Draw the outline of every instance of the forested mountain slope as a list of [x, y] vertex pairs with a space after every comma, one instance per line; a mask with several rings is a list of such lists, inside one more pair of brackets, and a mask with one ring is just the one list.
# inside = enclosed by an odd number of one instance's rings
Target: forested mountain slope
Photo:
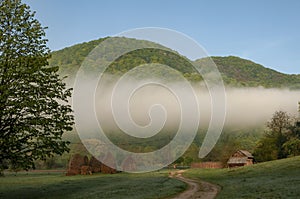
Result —
[[[233, 56], [223, 57], [211, 57], [217, 66], [221, 74], [226, 85], [234, 87], [255, 87], [260, 86], [268, 88], [281, 88], [300, 89], [300, 74], [295, 75], [285, 74], [276, 71], [265, 67], [252, 61]], [[111, 66], [109, 72], [113, 73], [126, 72], [132, 68], [131, 63], [134, 63], [135, 66], [147, 63], [159, 63], [168, 65], [179, 71], [190, 80], [195, 81], [201, 81], [202, 79], [195, 70], [191, 69], [191, 65], [175, 53], [155, 48], [160, 45], [150, 42], [131, 39], [126, 39], [130, 40], [129, 45], [134, 45], [135, 42], [143, 42], [154, 48], [137, 50], [124, 55], [113, 64]], [[107, 38], [102, 38], [100, 39], [75, 45], [52, 53], [52, 57], [49, 61], [50, 65], [56, 65], [60, 66], [60, 71], [62, 75], [66, 75], [72, 78], [74, 78], [78, 69], [83, 61], [94, 48]], [[206, 57], [193, 62], [201, 68], [205, 68]], [[160, 73], [162, 71], [153, 71], [156, 73]], [[125, 38], [124, 42], [128, 42]], [[209, 71], [209, 68], [204, 70]]]

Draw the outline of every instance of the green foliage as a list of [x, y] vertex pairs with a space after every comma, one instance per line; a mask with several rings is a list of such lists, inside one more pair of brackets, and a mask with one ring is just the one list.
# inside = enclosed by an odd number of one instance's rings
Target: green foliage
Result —
[[259, 142], [258, 146], [257, 146], [253, 155], [254, 155], [256, 161], [260, 162], [265, 161], [275, 160], [278, 159], [278, 149], [275, 144], [276, 140], [274, 139], [276, 138], [264, 137]]
[[293, 137], [291, 138], [283, 144], [283, 148], [285, 153], [290, 155], [287, 156], [296, 156], [300, 155], [300, 139], [295, 137]]
[[246, 199], [269, 198], [295, 198], [293, 199], [299, 198], [300, 192], [299, 186], [300, 172], [299, 162], [300, 160], [300, 156], [296, 157], [279, 160], [256, 164], [255, 165], [243, 167], [235, 169], [192, 169], [182, 174], [191, 178], [203, 180], [220, 185], [222, 188], [217, 198], [223, 199], [248, 198]]
[[0, 2], [0, 111], [0, 171], [10, 166], [13, 169], [28, 169], [34, 167], [34, 160], [41, 159], [68, 151], [67, 142], [61, 140], [62, 134], [66, 131], [72, 130], [73, 120], [72, 111], [70, 105], [66, 105], [71, 94], [71, 89], [66, 89], [65, 85], [59, 77], [58, 73], [58, 67], [48, 67], [47, 59], [50, 57], [49, 50], [46, 46], [46, 42], [44, 29], [34, 17], [34, 13], [32, 13], [27, 5], [22, 4], [20, 0], [4, 0]]
[[300, 146], [299, 125], [299, 121], [293, 121], [289, 115], [285, 112], [281, 111], [276, 111], [272, 118], [267, 125], [268, 128], [264, 136], [260, 141], [257, 146], [255, 150], [254, 156], [257, 161], [266, 161], [284, 158], [291, 156], [300, 155]]
[[199, 160], [198, 155], [199, 151], [199, 147], [193, 142], [181, 157], [179, 157], [175, 162], [174, 160], [174, 164], [177, 164], [177, 166], [190, 166], [192, 162], [198, 162]]
[[73, 79], [75, 76], [77, 71], [80, 67], [80, 66], [83, 61], [92, 50], [103, 41], [107, 38], [103, 38], [103, 39], [94, 40], [89, 42], [86, 42], [81, 44], [73, 45], [75, 46], [65, 48], [61, 50], [52, 52], [51, 54], [51, 58], [49, 61], [49, 65], [52, 66], [60, 66], [59, 71], [59, 72], [62, 77], [67, 76], [68, 76], [68, 79]]
[[[262, 66], [251, 61], [232, 56], [227, 57], [212, 57], [220, 72], [226, 85], [236, 87], [256, 87], [261, 86], [267, 88], [281, 88], [300, 89], [300, 75], [287, 75]], [[202, 81], [202, 77], [196, 71], [192, 69], [191, 65], [187, 63], [186, 59], [179, 56], [176, 52], [172, 53], [171, 54], [170, 49], [163, 50], [165, 47], [159, 45], [152, 42], [139, 40], [129, 39], [124, 38], [120, 46], [124, 46], [129, 45], [129, 47], [138, 43], [145, 43], [150, 48], [137, 50], [126, 54], [115, 61], [107, 71], [113, 74], [121, 74], [127, 71], [133, 67], [141, 64], [152, 63], [159, 63], [168, 65], [182, 73], [189, 81]], [[61, 76], [68, 75], [70, 80], [72, 82], [82, 62], [93, 49], [107, 38], [104, 38], [80, 44], [75, 45], [52, 53], [52, 57], [49, 62], [51, 66], [61, 65], [60, 72]], [[209, 58], [202, 58], [194, 62], [194, 64], [198, 65], [203, 73], [207, 73], [211, 71], [210, 65]], [[110, 48], [104, 50], [107, 55], [108, 53], [107, 59], [117, 53]], [[157, 69], [152, 72], [156, 74], [161, 74], [162, 72]], [[161, 49], [154, 49], [157, 47]]]
[[[150, 64], [149, 67], [155, 63], [169, 66], [177, 71], [190, 81], [199, 81], [203, 79], [196, 71], [191, 63], [185, 58], [181, 56], [176, 52], [166, 48], [158, 44], [148, 41], [125, 38], [119, 38], [118, 42], [115, 46], [111, 45], [105, 47], [105, 49], [96, 49], [99, 54], [105, 54], [105, 61], [101, 60], [103, 63], [96, 62], [96, 65], [100, 65], [110, 61], [114, 57], [123, 50], [124, 46], [129, 48], [133, 48], [136, 46], [147, 46], [148, 48], [134, 50], [119, 57], [110, 65], [106, 71], [106, 73], [116, 75], [121, 75], [132, 69], [132, 68], [146, 64]], [[52, 57], [49, 62], [51, 66], [61, 65], [60, 73], [62, 76], [67, 75], [69, 76], [68, 80], [72, 83], [81, 64], [92, 50], [103, 41], [108, 38], [104, 38], [102, 39], [96, 40], [85, 43], [75, 45], [52, 53]], [[151, 75], [153, 75], [167, 79], [171, 75], [160, 68], [151, 67]], [[135, 75], [138, 80], [149, 76], [149, 74], [139, 73]]]
[[[290, 75], [284, 74], [255, 63], [251, 61], [239, 58], [239, 57], [230, 56], [228, 57], [211, 57], [217, 66], [219, 70], [222, 75], [225, 84], [234, 87], [256, 87], [261, 86], [267, 88], [283, 88], [300, 89], [300, 75]], [[210, 70], [205, 68], [205, 62], [207, 58], [206, 58], [195, 61], [197, 64], [206, 70]]]
[[0, 181], [0, 189], [1, 197], [6, 198], [31, 198], [51, 198], [56, 199], [60, 198], [64, 199], [73, 198], [78, 198], [117, 199], [122, 198], [141, 199], [164, 198], [172, 196], [184, 190], [187, 186], [185, 183], [173, 178], [169, 178], [167, 172], [163, 171], [164, 172], [155, 172], [143, 174], [134, 174], [120, 173], [112, 175], [98, 174], [87, 176], [63, 176], [62, 173], [30, 173], [27, 175], [23, 173], [20, 173], [15, 176], [11, 174], [10, 175], [6, 174], [5, 180]]
[[[148, 64], [151, 69], [151, 73], [150, 75], [154, 75], [156, 77], [160, 77], [168, 80], [169, 77], [172, 77], [169, 70], [164, 70], [160, 67], [155, 67], [155, 63], [158, 64], [162, 64], [170, 67], [174, 69], [183, 75], [188, 79], [192, 81], [197, 81], [202, 80], [201, 76], [199, 75], [194, 67], [187, 59], [180, 56], [177, 53], [167, 50], [151, 48], [147, 48], [145, 49], [141, 49], [130, 52], [120, 57], [108, 67], [107, 71], [112, 74], [116, 74], [120, 75], [132, 69], [137, 66]], [[138, 73], [134, 76], [138, 79], [146, 79], [150, 74]], [[170, 79], [170, 81], [175, 81], [178, 79]]]

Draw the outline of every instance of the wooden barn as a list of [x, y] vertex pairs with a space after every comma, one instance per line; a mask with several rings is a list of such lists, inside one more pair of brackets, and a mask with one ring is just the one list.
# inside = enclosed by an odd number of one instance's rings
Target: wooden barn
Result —
[[229, 159], [227, 163], [228, 167], [231, 168], [244, 166], [251, 165], [254, 163], [254, 159], [253, 155], [249, 152], [245, 150], [239, 150], [233, 154]]

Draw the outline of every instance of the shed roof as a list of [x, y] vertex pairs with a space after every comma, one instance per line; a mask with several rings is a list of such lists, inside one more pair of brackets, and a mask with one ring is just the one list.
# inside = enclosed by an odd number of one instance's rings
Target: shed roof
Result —
[[240, 150], [237, 152], [240, 152], [249, 158], [253, 158], [253, 155], [248, 151], [244, 150]]

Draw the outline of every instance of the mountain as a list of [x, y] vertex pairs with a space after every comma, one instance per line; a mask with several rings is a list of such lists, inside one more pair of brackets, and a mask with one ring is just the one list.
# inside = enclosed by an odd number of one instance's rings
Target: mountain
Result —
[[[226, 85], [234, 87], [256, 87], [261, 86], [267, 88], [281, 88], [300, 89], [300, 74], [296, 75], [284, 74], [268, 68], [248, 60], [233, 56], [223, 57], [216, 57], [211, 57], [217, 66], [221, 74]], [[115, 74], [124, 73], [132, 68], [132, 62], [136, 66], [149, 63], [158, 63], [168, 65], [179, 71], [188, 79], [192, 81], [201, 81], [202, 79], [200, 75], [196, 72], [188, 61], [173, 51], [171, 53], [169, 49], [165, 48], [166, 50], [161, 46], [152, 42], [125, 38], [120, 40], [121, 44], [136, 45], [142, 42], [150, 46], [150, 48], [137, 50], [124, 55], [116, 60], [109, 68], [108, 72]], [[74, 79], [77, 71], [83, 61], [92, 50], [107, 38], [103, 38], [75, 45], [52, 53], [52, 58], [48, 61], [51, 66], [57, 65], [60, 66], [60, 74], [63, 76], [67, 75], [70, 79]], [[205, 62], [210, 58], [203, 58], [193, 62], [202, 68], [205, 68]], [[154, 73], [167, 76], [159, 69], [155, 69]], [[117, 53], [110, 49], [106, 49], [112, 56]], [[159, 46], [161, 49], [155, 49]]]

